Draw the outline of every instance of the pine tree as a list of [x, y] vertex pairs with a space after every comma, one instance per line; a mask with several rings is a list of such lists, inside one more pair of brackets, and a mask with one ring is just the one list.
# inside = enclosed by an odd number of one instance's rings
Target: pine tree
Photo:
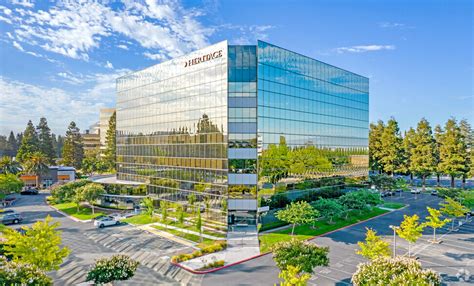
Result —
[[84, 154], [83, 145], [80, 130], [76, 125], [74, 121], [72, 121], [69, 126], [66, 132], [66, 137], [64, 141], [63, 151], [62, 156], [62, 164], [72, 166], [80, 170]]
[[38, 136], [36, 132], [35, 128], [31, 120], [29, 120], [26, 128], [22, 136], [21, 144], [18, 151], [17, 156], [19, 162], [23, 162], [31, 154], [35, 152], [39, 151], [39, 147]]
[[436, 144], [435, 145], [435, 149], [434, 151], [436, 163], [435, 161], [435, 171], [437, 178], [437, 185], [439, 188], [440, 184], [440, 177], [442, 173], [440, 170], [440, 153], [441, 139], [444, 131], [442, 129], [440, 125], [436, 125], [435, 129], [434, 130], [434, 136]]
[[436, 165], [436, 156], [435, 152], [436, 146], [436, 142], [433, 136], [431, 127], [426, 119], [422, 118], [418, 124], [413, 142], [413, 147], [410, 151], [410, 168], [416, 175], [421, 177], [423, 181], [423, 192], [425, 189], [426, 177], [430, 175], [435, 171]]
[[18, 151], [18, 145], [14, 135], [13, 131], [11, 131], [8, 138], [7, 143], [8, 154], [7, 155], [11, 157], [15, 157]]
[[453, 118], [448, 120], [445, 126], [443, 135], [441, 136], [440, 153], [440, 159], [439, 170], [443, 173], [449, 175], [451, 178], [451, 187], [454, 187], [454, 181], [456, 177], [463, 176], [467, 173], [467, 158], [468, 156], [467, 151], [467, 147], [462, 135], [461, 131], [455, 119]]
[[415, 144], [414, 142], [416, 134], [415, 130], [411, 127], [406, 133], [405, 131], [405, 135], [403, 139], [403, 148], [404, 152], [403, 161], [403, 169], [404, 169], [410, 174], [411, 184], [413, 184], [413, 175], [414, 171], [411, 167], [411, 154]]
[[383, 131], [385, 127], [384, 122], [380, 120], [375, 124], [370, 124], [369, 139], [369, 165], [371, 170], [376, 171], [383, 171], [383, 166], [380, 161], [381, 157], [381, 152], [382, 146], [381, 139]]
[[39, 144], [39, 151], [45, 155], [49, 164], [53, 164], [55, 156], [55, 152], [53, 144], [53, 140], [49, 126], [48, 126], [46, 118], [42, 117], [37, 127], [38, 136]]
[[116, 157], [116, 112], [114, 112], [109, 121], [109, 126], [106, 135], [106, 142], [105, 159], [106, 163], [110, 166], [110, 169], [115, 169]]
[[18, 147], [18, 149], [21, 144], [23, 137], [23, 133], [17, 133], [16, 138], [16, 144]]
[[401, 171], [401, 166], [402, 150], [402, 140], [399, 129], [397, 121], [392, 117], [388, 122], [382, 133], [381, 140], [381, 145], [380, 160], [383, 166], [383, 170], [387, 173], [392, 175], [396, 172]]
[[462, 182], [464, 188], [466, 180], [470, 175], [470, 174], [474, 174], [473, 166], [474, 150], [474, 132], [471, 126], [467, 120], [466, 119], [462, 119], [459, 123], [459, 127], [461, 132], [462, 138], [465, 143], [467, 150], [466, 165], [466, 169], [462, 176]]
[[58, 135], [56, 140], [56, 138], [54, 134], [53, 135], [53, 143], [55, 139], [56, 141], [55, 146], [54, 148], [56, 152], [56, 157], [58, 158], [62, 158], [62, 152], [64, 144], [64, 136]]

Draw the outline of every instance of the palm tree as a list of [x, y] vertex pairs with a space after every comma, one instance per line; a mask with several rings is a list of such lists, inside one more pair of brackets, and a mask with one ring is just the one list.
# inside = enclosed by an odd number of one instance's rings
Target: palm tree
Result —
[[3, 174], [15, 174], [19, 173], [21, 169], [19, 163], [16, 161], [12, 160], [12, 158], [7, 156], [4, 156], [0, 158], [0, 173]]
[[48, 160], [44, 154], [40, 152], [35, 152], [30, 155], [27, 158], [24, 164], [24, 169], [27, 174], [35, 175], [36, 177], [36, 186], [39, 187], [39, 180], [40, 176], [46, 174], [49, 168], [47, 164]]

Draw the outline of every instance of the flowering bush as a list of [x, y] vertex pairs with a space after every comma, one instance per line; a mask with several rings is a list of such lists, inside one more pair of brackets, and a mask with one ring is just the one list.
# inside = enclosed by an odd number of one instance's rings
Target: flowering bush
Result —
[[358, 270], [352, 275], [352, 282], [355, 286], [370, 285], [375, 285], [392, 286], [401, 285], [434, 286], [441, 285], [441, 278], [437, 273], [430, 269], [423, 270], [420, 263], [413, 259], [402, 257], [391, 258], [385, 257], [379, 257], [369, 262], [358, 265]]
[[42, 271], [35, 266], [28, 264], [24, 263], [7, 261], [7, 260], [4, 256], [0, 256], [0, 285], [22, 285], [47, 286], [52, 285], [52, 280]]
[[133, 260], [125, 255], [115, 255], [110, 258], [105, 258], [97, 260], [93, 268], [89, 272], [87, 276], [87, 281], [93, 281], [98, 284], [107, 283], [118, 280], [127, 280], [133, 276], [139, 264], [138, 262]]
[[193, 253], [189, 254], [182, 254], [176, 255], [171, 258], [172, 263], [179, 263], [185, 261], [208, 254], [217, 252], [223, 250], [227, 248], [227, 242], [225, 241], [216, 241], [214, 244], [207, 246], [201, 248], [201, 250], [195, 250]]

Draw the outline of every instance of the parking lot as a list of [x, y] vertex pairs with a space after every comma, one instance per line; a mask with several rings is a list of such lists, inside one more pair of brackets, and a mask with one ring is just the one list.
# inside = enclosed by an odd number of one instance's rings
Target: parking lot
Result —
[[[397, 193], [397, 196], [385, 198], [386, 201], [401, 202], [410, 205], [405, 208], [357, 225], [352, 226], [312, 240], [313, 243], [324, 246], [329, 246], [330, 250], [329, 254], [330, 262], [329, 267], [317, 267], [308, 285], [350, 285], [350, 278], [357, 268], [358, 263], [367, 261], [355, 253], [356, 243], [365, 239], [366, 227], [373, 228], [388, 241], [392, 244], [393, 232], [388, 225], [399, 225], [402, 220], [404, 214], [411, 215], [417, 213], [422, 219], [427, 215], [426, 206], [439, 208], [440, 198], [426, 194], [417, 195], [415, 200], [415, 195], [408, 193], [403, 193], [401, 199]], [[423, 266], [432, 268], [441, 274], [444, 283], [448, 285], [467, 285], [474, 282], [474, 221], [462, 226], [457, 232], [447, 233], [447, 227], [437, 232], [445, 242], [439, 245], [431, 245], [427, 240], [431, 238], [432, 230], [426, 229], [425, 234], [412, 249], [417, 255]], [[278, 282], [278, 270], [273, 261], [271, 255], [266, 255], [259, 258], [213, 273], [204, 275], [203, 285], [224, 285], [225, 281], [240, 281], [230, 285], [273, 285]], [[408, 244], [397, 237], [397, 254], [401, 255], [407, 252]]]
[[114, 285], [178, 285], [185, 284], [196, 285], [200, 284], [200, 278], [170, 264], [168, 258], [178, 252], [190, 250], [179, 244], [156, 236], [128, 225], [113, 226], [101, 229], [94, 227], [92, 223], [75, 222], [69, 218], [63, 216], [52, 209], [45, 203], [46, 194], [42, 193], [38, 195], [18, 196], [17, 202], [10, 208], [22, 214], [24, 221], [19, 225], [11, 225], [15, 228], [25, 225], [30, 225], [39, 220], [43, 220], [48, 214], [61, 224], [59, 229], [62, 233], [63, 244], [71, 249], [71, 253], [59, 270], [50, 273], [54, 280], [55, 285], [73, 285], [84, 282], [89, 269], [96, 259], [119, 253], [126, 254], [140, 262], [140, 266], [132, 280], [117, 283]]

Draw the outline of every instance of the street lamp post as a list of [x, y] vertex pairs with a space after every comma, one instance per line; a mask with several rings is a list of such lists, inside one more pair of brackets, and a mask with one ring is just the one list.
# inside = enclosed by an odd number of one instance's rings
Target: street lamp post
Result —
[[396, 256], [396, 229], [400, 228], [397, 226], [391, 225], [389, 226], [393, 231], [393, 258], [397, 257]]

